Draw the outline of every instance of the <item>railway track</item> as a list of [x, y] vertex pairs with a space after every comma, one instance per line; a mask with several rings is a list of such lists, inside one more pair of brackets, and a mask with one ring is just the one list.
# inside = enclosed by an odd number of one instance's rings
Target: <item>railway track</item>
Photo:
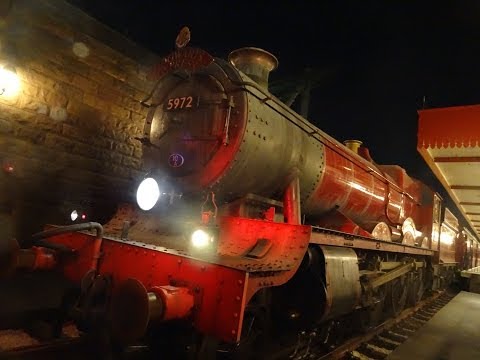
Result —
[[[445, 291], [441, 293], [437, 293], [421, 302], [416, 306], [405, 310], [396, 318], [390, 319], [365, 334], [353, 337], [326, 353], [324, 345], [308, 340], [276, 355], [271, 358], [277, 360], [373, 360], [384, 359], [401, 344], [418, 330], [455, 296], [455, 292]], [[55, 359], [83, 360], [88, 359], [110, 359], [111, 356], [98, 356], [103, 352], [99, 352], [98, 343], [93, 343], [88, 338], [77, 336], [66, 336], [56, 341], [43, 343], [36, 341], [29, 341], [27, 334], [20, 332], [6, 333], [0, 330], [0, 338], [10, 338], [10, 343], [15, 343], [16, 346], [6, 347], [0, 342], [0, 360]], [[123, 359], [148, 359], [148, 353], [138, 349], [129, 355], [124, 353]]]
[[37, 338], [30, 336], [27, 332], [20, 330], [4, 330], [0, 331], [0, 360], [7, 359], [21, 360], [32, 359], [63, 359], [67, 357], [73, 360], [78, 359], [85, 358], [89, 345], [87, 339], [79, 335], [74, 326], [68, 326], [63, 329], [62, 335], [59, 339], [42, 341]]
[[101, 338], [83, 335], [79, 334], [74, 326], [69, 326], [70, 331], [64, 332], [60, 338], [48, 341], [42, 341], [32, 337], [24, 331], [20, 330], [0, 330], [0, 360], [109, 360], [145, 360], [150, 359], [147, 346], [131, 346], [127, 348], [121, 353], [113, 353], [107, 342], [101, 340]]
[[399, 316], [388, 320], [367, 333], [350, 338], [345, 342], [326, 353], [321, 344], [317, 344], [310, 342], [303, 346], [297, 346], [295, 350], [288, 355], [284, 355], [275, 359], [305, 360], [378, 360], [387, 358], [389, 354], [404, 342], [428, 321], [456, 295], [456, 292], [445, 291], [441, 293], [437, 293], [421, 302], [414, 307], [404, 310]]
[[[369, 338], [364, 340], [359, 346], [345, 353], [340, 357], [335, 357], [338, 359], [357, 359], [364, 360], [371, 359], [375, 360], [380, 359], [384, 359], [394, 350], [419, 329], [428, 321], [451, 300], [455, 297], [456, 293], [446, 291], [433, 299], [429, 299], [417, 309], [406, 311], [405, 315], [373, 333]], [[331, 359], [336, 358], [331, 356]]]

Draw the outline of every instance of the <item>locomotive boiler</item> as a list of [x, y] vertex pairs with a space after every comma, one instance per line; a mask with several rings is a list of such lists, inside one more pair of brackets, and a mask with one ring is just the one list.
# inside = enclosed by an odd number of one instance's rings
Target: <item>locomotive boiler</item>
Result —
[[245, 48], [231, 52], [228, 62], [211, 56], [202, 50], [183, 47], [166, 57], [156, 70], [157, 83], [145, 104], [150, 107], [142, 137], [145, 177], [138, 181], [137, 204], [122, 205], [108, 224], [86, 223], [63, 227], [49, 226], [47, 230], [35, 235], [36, 247], [16, 252], [11, 258], [11, 266], [60, 270], [74, 286], [65, 294], [64, 311], [86, 333], [105, 328], [115, 343], [127, 344], [142, 340], [162, 351], [174, 344], [175, 356], [192, 355], [202, 358], [212, 358], [225, 353], [242, 358], [260, 356], [306, 331], [328, 344], [349, 332], [372, 326], [420, 300], [425, 292], [445, 287], [460, 263], [466, 263], [460, 227], [451, 213], [445, 210], [440, 197], [419, 181], [409, 177], [400, 166], [376, 164], [360, 141], [349, 141], [344, 145], [323, 132], [268, 92], [268, 73], [278, 66], [276, 57], [261, 49]]
[[[350, 150], [293, 111], [268, 92], [268, 73], [277, 67], [277, 59], [266, 51], [255, 48], [243, 48], [230, 53], [230, 63], [220, 60], [213, 61], [201, 70], [190, 74], [170, 73], [164, 77], [150, 100], [154, 104], [147, 118], [144, 136], [144, 151], [145, 165], [162, 177], [169, 177], [179, 192], [198, 194], [207, 190], [228, 201], [252, 193], [269, 198], [282, 199], [285, 192], [313, 223], [323, 224], [321, 217], [329, 213], [340, 213], [364, 230], [378, 234], [385, 239], [401, 235], [408, 236], [410, 244], [423, 239], [412, 225], [417, 223], [424, 232], [428, 230], [422, 222], [422, 184], [408, 176], [403, 169], [393, 166], [377, 166], [370, 160], [366, 148], [360, 148], [365, 157], [356, 154], [360, 142], [350, 141]], [[288, 223], [301, 223], [300, 210], [294, 207], [286, 212]], [[403, 226], [408, 218], [408, 226], [400, 235], [396, 226]]]

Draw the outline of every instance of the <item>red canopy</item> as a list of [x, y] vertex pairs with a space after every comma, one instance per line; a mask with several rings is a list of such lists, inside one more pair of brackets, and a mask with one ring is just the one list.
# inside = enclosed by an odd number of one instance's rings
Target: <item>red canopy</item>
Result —
[[480, 234], [480, 105], [466, 106], [423, 110], [419, 111], [418, 143], [416, 147], [436, 176], [446, 189], [470, 225], [475, 231], [478, 238]]

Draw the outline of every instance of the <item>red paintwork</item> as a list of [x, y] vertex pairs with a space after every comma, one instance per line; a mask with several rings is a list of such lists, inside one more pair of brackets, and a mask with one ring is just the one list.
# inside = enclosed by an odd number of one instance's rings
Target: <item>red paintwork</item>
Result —
[[[367, 164], [365, 160], [347, 150], [339, 147], [334, 152], [330, 147], [325, 147], [325, 173], [307, 204], [307, 208], [320, 205], [327, 210], [336, 206], [342, 214], [361, 226], [366, 230], [371, 231], [376, 224], [382, 221], [392, 225], [401, 224], [408, 217], [413, 217], [416, 223], [421, 221], [415, 211], [416, 207], [414, 200], [402, 194], [402, 190], [411, 193], [413, 198], [418, 198], [419, 194], [415, 186], [416, 180], [411, 179], [401, 168], [395, 169], [397, 173], [396, 179], [390, 178], [389, 184], [381, 174], [382, 167], [376, 168], [377, 174], [371, 173], [376, 167], [372, 164]], [[392, 167], [383, 167], [383, 169], [393, 173]], [[411, 185], [407, 188], [406, 184]]]
[[148, 76], [149, 80], [157, 80], [161, 78], [165, 75], [177, 69], [183, 69], [191, 71], [194, 71], [207, 66], [213, 62], [214, 58], [204, 50], [190, 47], [177, 49], [177, 50], [164, 57], [160, 63], [155, 65]]
[[182, 319], [189, 315], [194, 305], [194, 297], [188, 288], [182, 287], [176, 287], [168, 285], [169, 286], [153, 286], [150, 290], [158, 296], [162, 300], [163, 308], [162, 320]]
[[102, 240], [103, 239], [98, 237], [93, 240], [92, 262], [90, 268], [90, 269], [95, 270], [97, 270], [98, 266], [98, 262], [101, 255]]
[[[227, 218], [220, 218], [218, 254], [211, 254], [204, 259], [188, 257], [185, 253], [179, 253], [160, 247], [139, 243], [104, 238], [102, 244], [102, 255], [98, 267], [99, 274], [112, 274], [114, 287], [128, 279], [136, 279], [144, 285], [147, 291], [163, 294], [167, 305], [176, 306], [169, 314], [174, 317], [182, 313], [186, 315], [191, 306], [189, 294], [193, 294], [194, 305], [191, 317], [196, 328], [201, 332], [229, 342], [239, 341], [245, 307], [257, 290], [266, 287], [283, 284], [292, 277], [300, 264], [307, 249], [311, 231], [309, 226], [293, 225], [241, 218]], [[63, 265], [62, 269], [66, 277], [78, 283], [89, 270], [95, 249], [95, 237], [84, 233], [76, 233], [52, 237], [50, 241], [67, 246], [78, 251], [78, 256]], [[245, 256], [255, 245], [259, 239], [266, 239], [271, 246], [265, 255], [258, 258]], [[169, 285], [182, 288], [180, 292], [168, 294], [160, 290]], [[172, 305], [176, 298], [183, 303]]]
[[[154, 291], [155, 286], [180, 285], [194, 293], [196, 288], [201, 289], [196, 298], [197, 309], [192, 315], [195, 326], [202, 332], [219, 338], [225, 341], [236, 341], [240, 330], [244, 307], [243, 306], [248, 274], [242, 271], [213, 264], [203, 261], [182, 257], [156, 250], [149, 249], [136, 245], [104, 239], [102, 246], [103, 255], [99, 267], [99, 274], [112, 274], [114, 287], [124, 281], [131, 278], [138, 280], [145, 286], [148, 291]], [[78, 251], [79, 256], [77, 260], [67, 264], [62, 268], [66, 277], [78, 284], [90, 268], [93, 251], [93, 242], [94, 236], [78, 233], [76, 234], [56, 236], [52, 241], [66, 245]]]
[[50, 269], [54, 268], [57, 264], [55, 257], [51, 250], [41, 247], [37, 247], [33, 246], [32, 249], [34, 256], [34, 260], [32, 268], [34, 270], [46, 269]]
[[452, 244], [445, 244], [441, 242], [440, 243], [440, 250], [439, 257], [440, 263], [455, 263], [456, 261], [456, 255], [455, 253], [456, 245], [454, 241]]
[[359, 225], [355, 223], [341, 213], [339, 212], [333, 212], [325, 216], [318, 220], [318, 225], [325, 228], [337, 230], [346, 233], [368, 237], [371, 237], [371, 234], [359, 227]]
[[480, 116], [480, 105], [472, 105], [470, 106], [463, 106], [423, 110], [419, 111], [418, 143], [417, 148], [420, 149], [450, 147], [476, 147], [480, 142], [480, 123], [478, 120]]

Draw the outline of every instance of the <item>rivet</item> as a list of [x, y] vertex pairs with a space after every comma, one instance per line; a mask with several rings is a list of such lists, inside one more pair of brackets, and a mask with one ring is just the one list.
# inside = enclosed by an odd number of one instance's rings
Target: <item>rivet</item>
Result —
[[238, 280], [238, 284], [241, 284], [239, 285], [243, 284], [243, 281], [242, 280]]
[[238, 313], [234, 313], [233, 315], [236, 319], [238, 317]]
[[239, 301], [240, 301], [241, 297], [240, 299], [240, 296], [236, 296], [236, 300]]
[[234, 336], [236, 334], [236, 330], [232, 330], [231, 334], [232, 333]]

